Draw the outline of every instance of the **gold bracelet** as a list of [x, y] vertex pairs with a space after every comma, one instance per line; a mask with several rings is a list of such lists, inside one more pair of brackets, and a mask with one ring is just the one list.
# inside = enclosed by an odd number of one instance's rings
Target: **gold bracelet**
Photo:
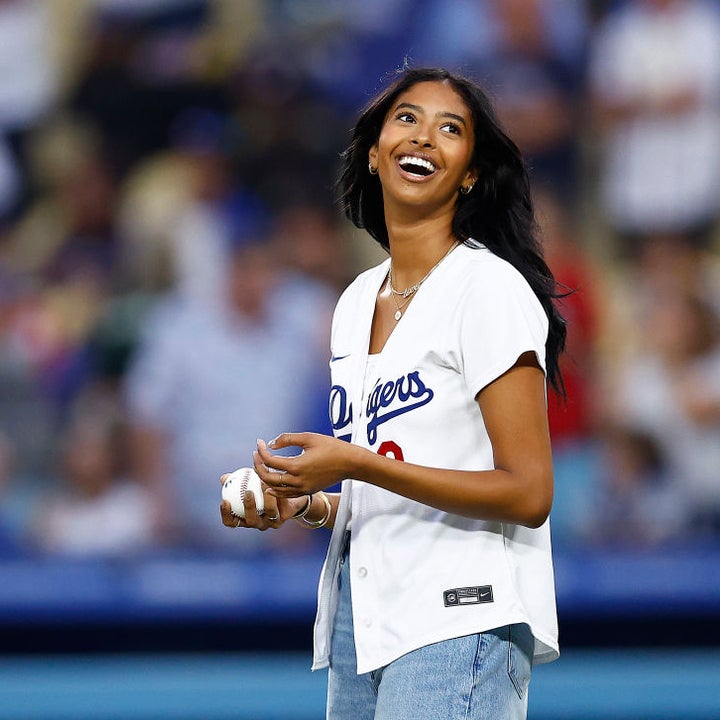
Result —
[[306, 496], [307, 500], [305, 507], [295, 513], [292, 517], [292, 519], [303, 519], [310, 509], [312, 502], [312, 494], [309, 494]]
[[325, 513], [324, 517], [317, 521], [308, 520], [304, 515], [299, 519], [302, 525], [315, 529], [320, 528], [325, 526], [329, 520], [332, 512], [332, 507], [330, 502], [326, 495], [322, 490], [317, 493], [321, 498], [325, 505]]

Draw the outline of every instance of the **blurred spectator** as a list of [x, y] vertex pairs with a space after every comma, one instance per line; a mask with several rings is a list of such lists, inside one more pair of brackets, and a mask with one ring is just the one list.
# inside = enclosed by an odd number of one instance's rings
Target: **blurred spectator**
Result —
[[720, 533], [720, 485], [716, 479], [720, 464], [720, 321], [712, 306], [686, 291], [665, 287], [646, 304], [642, 325], [635, 330], [642, 334], [638, 352], [620, 370], [618, 381], [609, 398], [609, 418], [633, 431], [646, 434], [662, 451], [673, 488], [682, 498], [688, 512], [687, 529], [698, 537]]
[[232, 129], [224, 117], [207, 111], [189, 110], [178, 117], [173, 127], [173, 143], [178, 153], [187, 162], [192, 178], [192, 200], [179, 210], [174, 226], [176, 283], [180, 291], [201, 300], [216, 302], [224, 268], [227, 261], [227, 246], [233, 235], [247, 236], [261, 231], [262, 225], [267, 223], [267, 209], [265, 203], [245, 184], [244, 179], [229, 160], [228, 154], [234, 149], [232, 143]]
[[500, 119], [527, 159], [531, 176], [537, 181], [549, 185], [566, 200], [576, 200], [579, 188], [580, 92], [583, 88], [588, 17], [585, 0], [443, 0], [429, 3], [427, 12], [416, 15], [413, 33], [416, 45], [411, 50], [412, 58], [423, 64], [448, 65], [469, 72], [487, 87], [494, 99]]
[[[69, 116], [56, 116], [34, 134], [28, 148], [28, 171], [37, 190], [33, 201], [11, 229], [3, 249], [3, 261], [11, 268], [22, 273], [29, 273], [51, 281], [64, 280], [68, 274], [101, 274], [103, 283], [114, 269], [115, 257], [111, 238], [115, 207], [115, 181], [110, 174], [106, 159], [102, 152], [100, 139], [94, 128]], [[88, 245], [87, 253], [93, 257], [84, 257], [77, 268], [65, 256], [76, 254], [83, 245]]]
[[605, 429], [599, 436], [601, 452], [599, 462], [600, 474], [593, 498], [593, 512], [589, 514], [587, 526], [581, 530], [591, 542], [598, 545], [635, 549], [652, 546], [683, 538], [686, 533], [686, 511], [681, 490], [670, 481], [664, 456], [656, 440], [646, 433], [619, 425]]
[[553, 392], [548, 398], [551, 435], [557, 450], [567, 443], [585, 443], [591, 441], [594, 429], [594, 398], [596, 379], [596, 355], [601, 311], [600, 302], [600, 286], [601, 269], [582, 245], [578, 230], [572, 218], [553, 193], [543, 188], [537, 188], [534, 193], [534, 201], [546, 260], [562, 290], [568, 294], [559, 301], [568, 326], [566, 350], [560, 361], [568, 399], [564, 402]]
[[631, 0], [609, 14], [601, 26], [593, 44], [591, 70], [595, 112], [604, 145], [601, 152], [601, 202], [611, 226], [623, 239], [623, 250], [636, 251], [641, 241], [671, 235], [706, 244], [720, 213], [720, 12], [716, 4], [700, 0]]
[[56, 485], [37, 495], [35, 520], [31, 527], [31, 543], [48, 553], [78, 555], [120, 555], [149, 548], [151, 539], [150, 498], [143, 487], [127, 476], [127, 451], [125, 427], [115, 408], [95, 404], [85, 407], [80, 403], [64, 435], [59, 466], [60, 474]]
[[50, 109], [58, 94], [58, 72], [52, 52], [50, 7], [42, 0], [0, 0], [0, 218], [14, 219], [15, 213], [22, 205], [28, 190], [25, 176], [26, 144], [28, 136]]
[[[312, 85], [320, 89], [325, 103], [343, 111], [357, 112], [372, 97], [384, 77], [403, 65], [408, 53], [412, 54], [411, 39], [408, 35], [408, 27], [418, 12], [418, 0], [364, 0], [360, 2], [347, 2], [307, 0], [280, 0], [269, 13], [268, 21], [278, 42], [293, 48], [293, 68], [311, 81]], [[346, 122], [342, 127], [343, 131], [348, 127]]]
[[207, 304], [174, 293], [162, 301], [148, 320], [125, 387], [131, 415], [137, 474], [152, 489], [158, 529], [164, 542], [200, 547], [227, 543], [228, 537], [219, 519], [219, 478], [222, 473], [251, 464], [257, 437], [270, 438], [283, 431], [316, 426], [318, 397], [326, 409], [327, 385], [327, 330], [335, 296], [327, 287], [296, 273], [279, 270], [273, 249], [262, 235], [235, 236], [221, 304]]
[[113, 172], [122, 176], [139, 160], [168, 146], [171, 126], [178, 114], [189, 107], [200, 107], [219, 111], [226, 108], [225, 88], [209, 72], [210, 49], [203, 41], [203, 33], [211, 17], [210, 4], [207, 0], [164, 0], [160, 2], [129, 2], [125, 0], [103, 0], [98, 5], [89, 33], [84, 71], [79, 74], [68, 102], [70, 109], [93, 121], [101, 129]]
[[276, 239], [279, 256], [284, 264], [334, 288], [339, 295], [352, 278], [350, 265], [348, 243], [340, 231], [339, 217], [336, 211], [328, 206], [310, 203], [293, 203], [282, 209], [278, 218], [274, 235]]
[[[186, 156], [177, 152], [171, 151], [156, 154], [136, 165], [126, 178], [122, 186], [116, 219], [116, 224], [123, 248], [123, 264], [131, 281], [129, 287], [144, 293], [159, 293], [181, 284], [178, 255], [180, 242], [177, 238], [177, 228], [186, 209], [192, 210], [196, 203], [196, 170]], [[207, 243], [209, 256], [215, 257], [217, 249], [212, 235]], [[206, 273], [201, 270], [202, 281], [197, 284], [207, 291]], [[196, 244], [204, 245], [204, 236], [196, 236]]]
[[40, 304], [40, 289], [34, 280], [7, 271], [0, 261], [0, 432], [6, 436], [12, 447], [13, 473], [25, 477], [41, 476], [46, 473], [51, 456], [55, 429], [52, 408], [43, 385], [42, 361], [46, 356], [48, 330], [47, 316]]
[[279, 207], [287, 203], [306, 202], [331, 195], [332, 180], [337, 168], [337, 157], [345, 142], [347, 124], [331, 100], [322, 97], [318, 89], [299, 64], [287, 61], [287, 57], [302, 57], [301, 50], [293, 46], [294, 38], [278, 34], [253, 48], [231, 81], [235, 110], [234, 117], [238, 124], [242, 143], [238, 163], [245, 177], [253, 179], [252, 187], [274, 206]]
[[194, 300], [215, 303], [219, 301], [227, 257], [227, 247], [233, 235], [248, 236], [267, 223], [268, 212], [265, 202], [244, 182], [244, 178], [230, 160], [229, 153], [234, 149], [232, 124], [226, 117], [206, 110], [188, 109], [177, 117], [171, 129], [172, 149], [143, 163], [128, 177], [123, 206], [119, 219], [126, 246], [126, 259], [132, 275], [137, 281], [150, 280], [150, 288], [161, 289], [148, 275], [155, 266], [156, 280], [162, 278], [180, 293]]
[[45, 393], [52, 397], [59, 411], [63, 411], [90, 376], [83, 346], [107, 299], [121, 284], [121, 252], [115, 226], [117, 187], [93, 133], [69, 121], [47, 126], [42, 134], [37, 135], [33, 152], [38, 158], [36, 177], [42, 180], [42, 192], [14, 226], [0, 255], [0, 259], [9, 273], [23, 279], [26, 288], [24, 310], [14, 324], [15, 337], [26, 344], [28, 357]]
[[622, 261], [614, 260], [604, 266], [602, 279], [604, 287], [603, 320], [597, 351], [597, 396], [601, 397], [608, 392], [618, 374], [642, 351], [647, 340], [645, 331], [647, 319], [652, 313], [657, 298], [664, 295], [679, 296], [690, 293], [720, 314], [720, 259], [716, 253], [689, 243], [676, 235], [656, 237], [644, 244], [639, 256], [631, 260]]

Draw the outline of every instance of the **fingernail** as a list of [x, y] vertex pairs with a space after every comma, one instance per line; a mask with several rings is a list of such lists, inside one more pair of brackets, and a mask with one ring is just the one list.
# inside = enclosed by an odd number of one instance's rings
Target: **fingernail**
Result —
[[265, 441], [259, 438], [256, 441], [258, 447], [262, 446], [260, 445], [265, 445]]
[[273, 448], [276, 446], [277, 436], [267, 443], [268, 447]]

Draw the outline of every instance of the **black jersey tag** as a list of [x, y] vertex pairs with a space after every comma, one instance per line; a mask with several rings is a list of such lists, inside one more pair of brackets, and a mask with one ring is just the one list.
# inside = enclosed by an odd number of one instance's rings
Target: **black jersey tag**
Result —
[[444, 606], [449, 607], [472, 604], [490, 603], [493, 602], [493, 593], [491, 584], [490, 585], [476, 586], [450, 589], [443, 592]]

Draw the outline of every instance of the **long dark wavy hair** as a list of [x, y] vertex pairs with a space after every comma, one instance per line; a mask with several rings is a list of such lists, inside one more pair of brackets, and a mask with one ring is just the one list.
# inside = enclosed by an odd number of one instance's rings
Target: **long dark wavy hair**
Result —
[[388, 233], [385, 221], [382, 189], [379, 179], [368, 171], [369, 150], [378, 141], [385, 118], [399, 95], [417, 83], [431, 81], [449, 83], [462, 98], [472, 114], [475, 140], [471, 166], [478, 170], [478, 180], [467, 195], [459, 193], [457, 207], [452, 226], [455, 237], [466, 245], [473, 246], [480, 242], [496, 255], [512, 264], [526, 279], [550, 319], [546, 347], [547, 378], [557, 393], [564, 397], [565, 391], [558, 361], [565, 345], [566, 324], [556, 305], [556, 300], [568, 293], [560, 292], [554, 278], [543, 257], [542, 247], [537, 237], [529, 178], [519, 149], [501, 128], [489, 99], [482, 89], [469, 79], [439, 68], [406, 68], [362, 112], [354, 128], [350, 144], [342, 154], [340, 172], [336, 187], [337, 199], [342, 210], [355, 226], [365, 229], [382, 247], [389, 251]]

